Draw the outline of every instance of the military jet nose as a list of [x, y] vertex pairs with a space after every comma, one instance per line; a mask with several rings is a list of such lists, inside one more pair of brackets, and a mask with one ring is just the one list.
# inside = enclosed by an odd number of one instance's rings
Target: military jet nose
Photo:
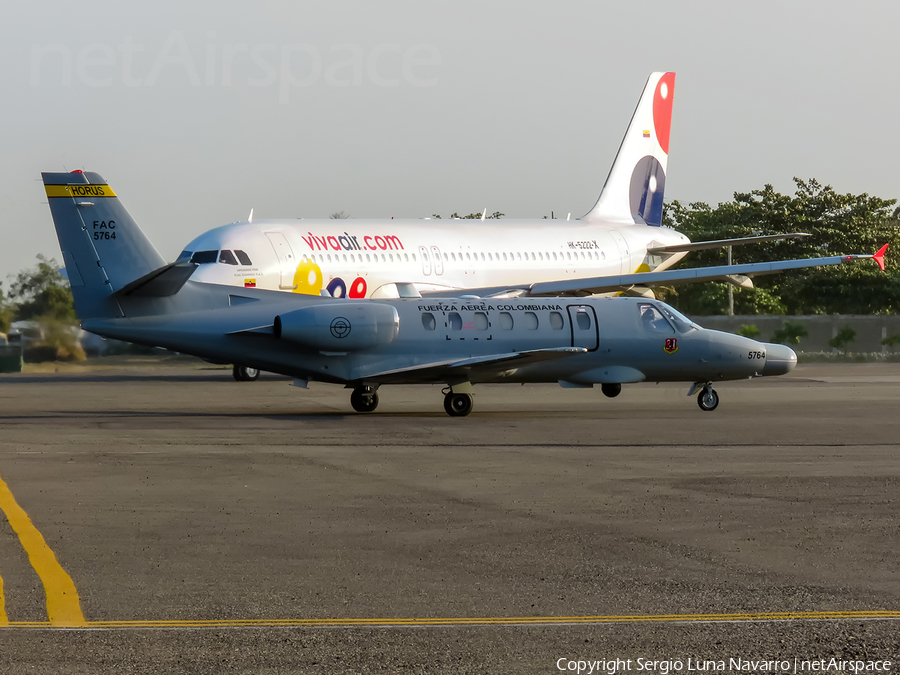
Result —
[[783, 375], [789, 373], [797, 365], [797, 354], [790, 348], [781, 344], [766, 343], [766, 362], [761, 374], [765, 376]]

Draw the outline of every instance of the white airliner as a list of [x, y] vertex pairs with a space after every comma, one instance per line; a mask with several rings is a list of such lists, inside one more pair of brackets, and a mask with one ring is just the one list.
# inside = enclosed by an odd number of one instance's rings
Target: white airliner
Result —
[[661, 225], [674, 91], [675, 73], [651, 73], [597, 202], [585, 216], [571, 220], [467, 219], [365, 220], [253, 220], [227, 225], [210, 230], [193, 240], [179, 257], [178, 264], [197, 263], [193, 281], [349, 298], [392, 298], [421, 294], [470, 294], [484, 297], [584, 295], [607, 293], [652, 296], [652, 286], [717, 279], [750, 288], [752, 275], [823, 264], [820, 260], [797, 260], [674, 270], [668, 270], [689, 251], [804, 235], [797, 233], [693, 243], [681, 233]]
[[[334, 297], [398, 297], [409, 282], [420, 292], [494, 288], [516, 288], [541, 282], [593, 279], [668, 268], [691, 250], [687, 236], [661, 225], [675, 73], [653, 73], [648, 80], [599, 200], [584, 218], [568, 220], [474, 220], [464, 219], [366, 220], [251, 220], [215, 228], [192, 240], [178, 259], [200, 263], [193, 280], [319, 295], [324, 291]], [[633, 285], [629, 283], [608, 290], [622, 290]]]

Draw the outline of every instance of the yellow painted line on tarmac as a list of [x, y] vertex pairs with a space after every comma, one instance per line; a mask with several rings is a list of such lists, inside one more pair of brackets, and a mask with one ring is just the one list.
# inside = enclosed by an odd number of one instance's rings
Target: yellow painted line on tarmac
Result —
[[[23, 509], [19, 506], [7, 484], [0, 477], [0, 508], [4, 512], [11, 527], [16, 532], [33, 568], [41, 580], [45, 591], [48, 620], [47, 625], [58, 627], [68, 627], [83, 626], [87, 624], [81, 609], [78, 594], [73, 581], [59, 563], [55, 555]], [[12, 626], [17, 622], [7, 622]]]
[[9, 624], [8, 618], [5, 609], [5, 599], [3, 581], [1, 576], [0, 579], [0, 627], [8, 626]]
[[[760, 622], [822, 620], [900, 620], [900, 611], [862, 611], [776, 612], [719, 614], [606, 615], [584, 616], [506, 617], [473, 618], [459, 617], [437, 618], [364, 618], [205, 620], [159, 620], [87, 621], [80, 627], [90, 629], [212, 629], [276, 627], [390, 627], [471, 626], [560, 625], [587, 624], [688, 622]], [[13, 622], [8, 623], [9, 628], [49, 628], [56, 627], [48, 622]]]

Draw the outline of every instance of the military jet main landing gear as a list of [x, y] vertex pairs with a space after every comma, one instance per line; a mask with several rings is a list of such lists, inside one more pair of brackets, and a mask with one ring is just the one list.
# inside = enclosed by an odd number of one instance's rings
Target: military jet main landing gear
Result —
[[245, 382], [254, 381], [258, 379], [260, 375], [260, 369], [245, 366], [233, 365], [233, 376], [236, 381], [241, 382]]
[[620, 383], [602, 383], [601, 386], [601, 390], [604, 395], [610, 398], [613, 398], [619, 395], [621, 392], [622, 387]]
[[445, 395], [444, 402], [445, 411], [451, 416], [466, 416], [473, 410], [473, 398], [471, 394], [463, 393], [456, 393], [450, 392]]
[[355, 388], [351, 394], [350, 401], [353, 408], [358, 412], [365, 413], [374, 411], [377, 407], [378, 403], [377, 387], [369, 385], [363, 385]]
[[699, 407], [704, 411], [712, 411], [716, 409], [719, 403], [719, 396], [709, 383], [700, 392], [698, 395], [697, 400]]

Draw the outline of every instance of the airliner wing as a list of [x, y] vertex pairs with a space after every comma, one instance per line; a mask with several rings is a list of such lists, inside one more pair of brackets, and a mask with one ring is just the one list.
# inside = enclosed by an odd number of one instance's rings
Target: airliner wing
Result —
[[390, 383], [395, 380], [409, 383], [411, 377], [421, 376], [424, 381], [431, 381], [436, 376], [446, 380], [452, 380], [457, 376], [462, 376], [466, 380], [477, 379], [504, 371], [546, 361], [559, 359], [587, 352], [585, 347], [563, 347], [497, 354], [460, 360], [452, 360], [435, 362], [397, 369], [383, 371], [361, 378], [367, 381], [376, 381], [380, 383]]
[[766, 235], [707, 241], [696, 242], [667, 246], [656, 247], [648, 249], [648, 253], [653, 254], [663, 254], [681, 252], [687, 252], [721, 247], [742, 245], [806, 237], [812, 236], [808, 233], [795, 232], [791, 233], [772, 235]]
[[[588, 278], [577, 278], [555, 281], [497, 287], [471, 288], [463, 289], [462, 293], [487, 297], [506, 294], [525, 296], [545, 296], [584, 295], [617, 292], [626, 292], [632, 289], [712, 280], [727, 281], [738, 285], [751, 286], [750, 277], [781, 272], [786, 270], [840, 264], [862, 259], [873, 259], [884, 271], [884, 255], [888, 245], [884, 245], [875, 255], [860, 254], [732, 265], [682, 269]], [[422, 295], [438, 295], [447, 293], [427, 292]]]

